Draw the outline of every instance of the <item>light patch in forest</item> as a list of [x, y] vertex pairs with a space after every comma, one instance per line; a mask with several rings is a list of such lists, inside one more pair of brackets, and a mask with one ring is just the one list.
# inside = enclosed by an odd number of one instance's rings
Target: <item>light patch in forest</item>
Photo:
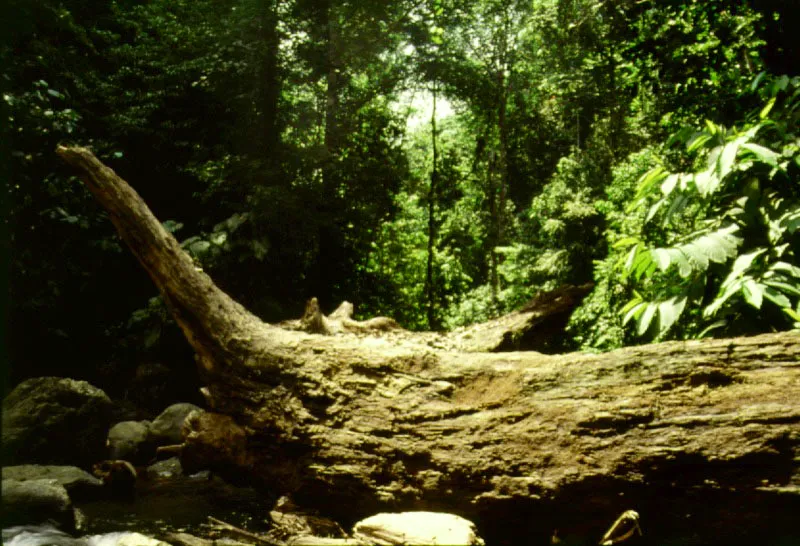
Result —
[[[398, 99], [393, 105], [393, 109], [407, 116], [406, 122], [407, 130], [412, 131], [418, 129], [421, 125], [429, 124], [433, 113], [433, 93], [427, 89], [416, 89], [403, 92]], [[436, 116], [437, 122], [455, 114], [455, 110], [453, 104], [445, 97], [438, 94], [436, 100]]]

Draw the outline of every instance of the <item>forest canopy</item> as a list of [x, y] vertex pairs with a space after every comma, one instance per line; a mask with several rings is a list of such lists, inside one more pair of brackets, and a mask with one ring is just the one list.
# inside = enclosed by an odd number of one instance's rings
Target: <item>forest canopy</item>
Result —
[[63, 1], [9, 2], [4, 17], [2, 112], [6, 132], [8, 227], [10, 238], [9, 356], [15, 380], [46, 373], [96, 380], [130, 377], [142, 361], [174, 362], [188, 358], [189, 350], [152, 284], [123, 248], [105, 214], [54, 152], [57, 143], [86, 145], [134, 186], [186, 251], [227, 292], [267, 322], [298, 317], [312, 295], [328, 313], [346, 298], [360, 316], [389, 315], [408, 329], [448, 329], [491, 318], [518, 308], [544, 290], [593, 282], [594, 290], [572, 316], [561, 349], [606, 350], [645, 341], [750, 334], [800, 327], [800, 161], [798, 52], [788, 44], [800, 17], [792, 1], [588, 0], [237, 0]]

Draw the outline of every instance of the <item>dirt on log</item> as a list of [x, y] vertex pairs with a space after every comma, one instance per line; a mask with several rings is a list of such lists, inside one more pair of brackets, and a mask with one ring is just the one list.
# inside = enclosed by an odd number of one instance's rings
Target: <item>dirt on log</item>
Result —
[[794, 332], [730, 339], [664, 343], [627, 348], [603, 354], [544, 355], [532, 352], [490, 353], [456, 349], [452, 338], [385, 331], [342, 331], [334, 335], [313, 334], [264, 324], [216, 287], [162, 227], [133, 189], [86, 149], [59, 147], [59, 156], [79, 169], [90, 190], [108, 211], [121, 236], [153, 279], [198, 357], [209, 413], [194, 416], [188, 423], [183, 452], [186, 467], [204, 466], [256, 481], [275, 495], [291, 493], [296, 503], [337, 519], [346, 528], [353, 521], [380, 511], [421, 509], [451, 512], [473, 520], [488, 544], [549, 544], [555, 532], [564, 544], [596, 544], [609, 522], [625, 509], [639, 511], [644, 537], [630, 539], [643, 544], [800, 544], [800, 335]]

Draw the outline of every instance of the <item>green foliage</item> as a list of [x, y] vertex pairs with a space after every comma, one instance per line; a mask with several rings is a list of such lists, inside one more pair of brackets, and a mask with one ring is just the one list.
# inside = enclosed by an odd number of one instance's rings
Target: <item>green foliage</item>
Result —
[[[383, 291], [367, 301], [366, 313], [390, 314], [407, 327], [418, 329], [427, 328], [425, 283], [427, 260], [428, 205], [427, 200], [432, 159], [426, 145], [430, 136], [424, 126], [413, 132], [406, 146], [409, 162], [409, 176], [406, 182], [407, 190], [399, 192], [395, 201], [398, 212], [392, 221], [384, 222], [377, 238], [372, 241], [366, 273]], [[451, 120], [443, 124], [439, 143], [441, 158], [435, 217], [437, 243], [434, 250], [433, 262], [437, 319], [444, 324], [451, 324], [452, 307], [462, 295], [481, 281], [480, 261], [485, 251], [483, 244], [486, 239], [486, 218], [481, 209], [483, 198], [481, 188], [470, 176], [467, 156], [463, 148], [465, 133]]]
[[799, 79], [782, 78], [772, 96], [758, 114], [740, 127], [728, 129], [708, 121], [703, 131], [679, 134], [689, 152], [698, 151], [698, 170], [690, 173], [670, 173], [663, 167], [656, 167], [642, 176], [631, 210], [647, 210], [645, 219], [667, 229], [666, 246], [653, 246], [648, 237], [626, 237], [616, 242], [616, 246], [630, 249], [621, 267], [623, 279], [630, 277], [641, 289], [622, 310], [625, 322], [635, 319], [639, 336], [651, 331], [663, 337], [687, 311], [697, 309], [689, 320], [684, 319], [687, 335], [703, 335], [714, 329], [727, 334], [787, 327], [798, 320], [798, 297], [800, 293], [800, 270], [797, 266], [800, 220], [800, 205], [797, 184], [799, 154], [796, 131]]
[[[306, 299], [317, 295], [328, 310], [344, 298], [354, 302], [359, 313], [391, 315], [410, 328], [427, 328], [425, 286], [429, 228], [432, 234], [434, 324], [455, 327], [512, 310], [542, 290], [593, 279], [597, 287], [571, 319], [570, 335], [577, 346], [605, 349], [635, 342], [635, 333], [621, 325], [625, 315], [651, 334], [686, 338], [725, 320], [718, 334], [786, 327], [797, 320], [797, 157], [796, 80], [760, 76], [761, 112], [741, 123], [759, 99], [746, 91], [757, 72], [794, 64], [773, 37], [777, 19], [764, 6], [735, 2], [549, 0], [533, 3], [508, 0], [363, 1], [275, 0], [163, 0], [97, 3], [44, 1], [14, 4], [7, 44], [0, 51], [5, 70], [2, 104], [8, 117], [12, 324], [17, 333], [9, 341], [14, 362], [34, 362], [30, 373], [61, 372], [49, 363], [69, 358], [86, 363], [86, 371], [116, 353], [126, 359], [180, 357], [180, 335], [154, 296], [151, 282], [122, 248], [104, 213], [52, 152], [58, 142], [87, 144], [134, 186], [189, 254], [227, 291], [268, 321], [298, 316]], [[431, 130], [405, 124], [399, 98], [435, 88], [440, 105], [446, 98], [458, 114], [437, 122], [437, 183], [431, 192]], [[701, 118], [712, 120], [704, 131], [681, 134], [689, 153], [654, 147], [677, 128]]]
[[612, 170], [612, 181], [605, 189], [605, 199], [598, 200], [595, 204], [598, 211], [603, 215], [606, 227], [604, 234], [606, 256], [594, 262], [593, 273], [595, 288], [571, 317], [568, 328], [575, 344], [583, 349], [606, 350], [620, 347], [631, 341], [631, 336], [626, 332], [618, 310], [630, 299], [631, 291], [627, 284], [621, 282], [617, 263], [624, 258], [624, 250], [613, 246], [616, 241], [641, 233], [645, 211], [626, 211], [626, 206], [635, 192], [639, 178], [661, 159], [655, 148], [649, 147], [631, 155]]

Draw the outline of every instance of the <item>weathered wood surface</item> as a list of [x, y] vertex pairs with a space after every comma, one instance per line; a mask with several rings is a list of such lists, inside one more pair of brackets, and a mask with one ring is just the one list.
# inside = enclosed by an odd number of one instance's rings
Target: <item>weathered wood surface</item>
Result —
[[800, 539], [795, 520], [800, 504], [800, 333], [777, 333], [746, 338], [666, 343], [628, 348], [604, 354], [479, 353], [453, 350], [424, 336], [360, 333], [316, 335], [265, 325], [220, 291], [167, 234], [132, 189], [84, 148], [59, 148], [59, 155], [76, 167], [160, 290], [197, 354], [210, 412], [190, 420], [183, 453], [186, 466], [208, 465], [231, 475], [249, 476], [277, 494], [292, 492], [297, 502], [339, 519], [343, 526], [378, 511], [418, 509], [449, 511], [474, 520], [487, 543], [548, 543], [555, 529], [567, 542], [596, 543], [609, 521], [626, 508], [638, 510], [645, 536], [721, 544], [767, 544], [779, 538]]

